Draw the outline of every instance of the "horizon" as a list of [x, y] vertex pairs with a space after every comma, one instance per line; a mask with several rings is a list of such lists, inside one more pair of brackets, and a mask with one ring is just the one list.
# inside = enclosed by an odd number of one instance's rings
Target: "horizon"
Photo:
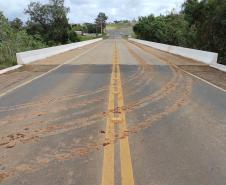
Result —
[[[103, 0], [97, 0], [95, 3], [91, 0], [65, 0], [65, 6], [70, 8], [70, 11], [67, 16], [69, 20], [70, 24], [93, 23], [95, 19], [99, 12], [104, 12], [108, 17], [108, 22], [113, 22], [116, 20], [130, 20], [136, 19], [140, 16], [147, 16], [151, 14], [157, 16], [161, 14], [166, 14], [173, 10], [173, 9], [177, 11], [180, 9], [182, 4], [185, 0], [174, 0], [170, 2], [164, 0], [160, 2], [156, 0], [151, 2], [147, 0], [126, 0], [122, 3], [121, 1], [117, 0], [107, 3]], [[24, 12], [31, 0], [22, 0], [18, 1], [12, 0], [6, 1], [0, 1], [0, 9], [6, 17], [10, 20], [12, 20], [16, 18], [20, 18], [24, 22], [28, 21], [28, 16]], [[38, 0], [42, 3], [47, 3], [49, 0]], [[93, 11], [86, 11], [90, 9]]]

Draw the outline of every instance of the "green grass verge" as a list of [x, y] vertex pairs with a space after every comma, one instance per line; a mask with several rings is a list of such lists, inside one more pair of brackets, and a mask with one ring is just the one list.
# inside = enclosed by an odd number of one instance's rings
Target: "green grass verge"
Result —
[[80, 35], [78, 36], [79, 40], [79, 41], [83, 41], [90, 40], [98, 38], [98, 37], [95, 36], [83, 35], [84, 36]]

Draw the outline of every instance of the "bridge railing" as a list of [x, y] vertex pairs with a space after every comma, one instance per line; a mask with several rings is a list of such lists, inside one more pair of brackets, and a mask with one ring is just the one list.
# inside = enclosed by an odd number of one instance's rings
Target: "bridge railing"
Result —
[[63, 45], [52, 47], [35, 50], [18, 53], [16, 54], [17, 58], [17, 63], [20, 64], [26, 64], [49, 57], [55, 55], [68, 51], [94, 43], [102, 40], [102, 38], [97, 38], [99, 39], [87, 40], [89, 41], [78, 42], [70, 44]]

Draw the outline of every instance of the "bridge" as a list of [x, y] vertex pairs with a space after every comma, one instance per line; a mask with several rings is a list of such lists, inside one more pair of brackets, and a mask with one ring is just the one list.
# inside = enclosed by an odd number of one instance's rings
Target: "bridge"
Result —
[[212, 184], [221, 185], [226, 184], [226, 92], [226, 74], [206, 64], [184, 57], [158, 50], [136, 42], [120, 39], [120, 32], [114, 32], [110, 39], [103, 40], [32, 62], [6, 74], [0, 75], [0, 137], [0, 182], [4, 185], [17, 184], [54, 185], [114, 185], [118, 184], [127, 185], [203, 185]]

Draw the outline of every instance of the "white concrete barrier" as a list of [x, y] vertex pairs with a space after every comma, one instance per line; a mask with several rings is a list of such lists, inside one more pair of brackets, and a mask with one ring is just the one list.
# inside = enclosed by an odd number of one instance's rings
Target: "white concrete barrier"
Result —
[[200, 62], [205, 63], [209, 65], [217, 64], [218, 54], [218, 53], [209, 52], [200, 50], [198, 50], [187, 48], [175, 46], [163, 44], [152, 42], [136, 39], [129, 38], [129, 40], [134, 42], [138, 43], [151, 47], [167, 52], [177, 55], [192, 59]]
[[10, 67], [0, 70], [0, 75], [6, 73], [17, 69], [23, 66], [21, 65], [16, 65], [11, 67]]
[[216, 64], [211, 64], [210, 66], [216, 69], [226, 72], [226, 66], [221, 64], [215, 63]]
[[38, 60], [42, 59], [58, 54], [71, 50], [91, 44], [102, 40], [102, 38], [97, 38], [99, 39], [96, 39], [80, 42], [64, 45], [57, 46], [53, 47], [46, 48], [35, 50], [18, 53], [16, 54], [17, 58], [17, 63], [20, 64], [26, 64], [31, 63]]

